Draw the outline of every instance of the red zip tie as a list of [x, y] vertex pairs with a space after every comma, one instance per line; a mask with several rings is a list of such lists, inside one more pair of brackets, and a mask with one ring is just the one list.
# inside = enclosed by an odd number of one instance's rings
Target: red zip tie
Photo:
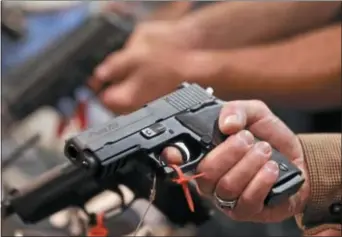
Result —
[[108, 236], [108, 231], [106, 227], [104, 225], [104, 221], [103, 223], [104, 217], [104, 213], [100, 214], [99, 213], [96, 217], [96, 225], [88, 230], [87, 236], [92, 237], [104, 237]]
[[[182, 171], [177, 165], [171, 164], [170, 167], [174, 169], [178, 176], [178, 178], [174, 179], [172, 179], [172, 181], [182, 186], [189, 208], [191, 212], [194, 212], [194, 205], [188, 185], [189, 182], [194, 179], [205, 176], [204, 175], [204, 173], [197, 174], [192, 176], [185, 176], [185, 175]], [[196, 184], [196, 188], [199, 193], [199, 189], [197, 185]]]
[[56, 132], [56, 136], [59, 138], [61, 137], [66, 127], [67, 123], [66, 119], [64, 118], [60, 118], [58, 124]]
[[86, 129], [88, 125], [87, 112], [87, 103], [83, 101], [80, 101], [77, 107], [76, 111], [76, 115], [80, 123], [80, 126], [81, 130], [85, 130]]
[[70, 123], [70, 121], [74, 119], [76, 117], [78, 120], [80, 124], [80, 128], [81, 130], [85, 130], [88, 126], [87, 110], [88, 104], [85, 102], [79, 102], [76, 109], [75, 110], [74, 115], [67, 119], [65, 118], [60, 118], [56, 133], [56, 135], [59, 139], [61, 137], [67, 127]]

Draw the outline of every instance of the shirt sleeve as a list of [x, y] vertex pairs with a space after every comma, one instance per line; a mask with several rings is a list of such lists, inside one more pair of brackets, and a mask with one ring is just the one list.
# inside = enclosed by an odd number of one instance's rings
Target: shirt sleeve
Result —
[[311, 235], [329, 228], [341, 230], [341, 200], [342, 196], [341, 165], [341, 134], [302, 134], [298, 136], [303, 148], [304, 156], [309, 174], [311, 191], [310, 198], [304, 211], [304, 212], [296, 216], [296, 220], [300, 228], [304, 230], [304, 235]]

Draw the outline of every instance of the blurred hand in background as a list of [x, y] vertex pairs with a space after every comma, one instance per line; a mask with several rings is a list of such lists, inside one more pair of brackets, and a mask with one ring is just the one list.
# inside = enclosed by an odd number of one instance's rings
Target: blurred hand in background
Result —
[[138, 25], [123, 50], [109, 55], [95, 71], [91, 84], [95, 87], [108, 80], [113, 84], [101, 96], [102, 102], [116, 113], [131, 112], [146, 103], [174, 90], [181, 82], [186, 81], [213, 87], [216, 95], [225, 100], [244, 99], [261, 99], [271, 106], [286, 107], [290, 106], [297, 109], [320, 109], [333, 108], [340, 105], [341, 47], [341, 25], [333, 21], [339, 11], [341, 2], [225, 2], [215, 4], [173, 20], [146, 22]]

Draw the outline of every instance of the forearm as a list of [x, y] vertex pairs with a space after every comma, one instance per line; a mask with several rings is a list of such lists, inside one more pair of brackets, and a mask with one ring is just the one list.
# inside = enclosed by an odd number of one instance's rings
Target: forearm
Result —
[[152, 21], [159, 20], [173, 20], [178, 19], [183, 16], [190, 11], [192, 6], [192, 2], [188, 1], [183, 1], [185, 2], [179, 1], [173, 1], [164, 4], [158, 8], [149, 15], [146, 20], [154, 20]]
[[191, 80], [195, 81], [205, 86], [210, 86], [214, 88], [216, 95], [225, 100], [244, 99], [260, 99], [271, 105], [282, 107], [292, 106], [292, 108], [305, 109], [318, 109], [331, 107], [335, 107], [341, 104], [341, 25], [335, 25], [315, 32], [297, 37], [287, 41], [270, 45], [231, 51], [211, 52], [198, 52], [191, 56], [192, 63], [189, 63], [185, 70], [189, 71]]
[[340, 8], [341, 2], [263, 2], [243, 1], [241, 2], [227, 2], [217, 3], [199, 10], [180, 19], [178, 24], [183, 36], [190, 39], [192, 44], [197, 47], [204, 48], [231, 48], [260, 43], [276, 39], [308, 30], [314, 27], [318, 27], [330, 21]]
[[333, 206], [342, 205], [341, 200], [342, 191], [341, 186], [341, 134], [302, 134], [298, 136], [303, 148], [304, 156], [310, 179], [310, 183], [311, 191], [309, 200], [303, 213], [297, 216], [296, 217], [297, 222], [306, 235], [311, 235], [326, 229], [336, 229], [341, 231], [340, 213], [333, 211]]

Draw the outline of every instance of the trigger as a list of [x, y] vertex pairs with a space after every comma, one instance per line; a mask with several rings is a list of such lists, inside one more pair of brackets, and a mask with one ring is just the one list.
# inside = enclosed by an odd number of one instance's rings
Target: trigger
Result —
[[189, 150], [183, 142], [177, 142], [173, 144], [175, 148], [179, 150], [182, 156], [182, 161], [185, 163], [189, 162], [191, 157], [190, 152]]

